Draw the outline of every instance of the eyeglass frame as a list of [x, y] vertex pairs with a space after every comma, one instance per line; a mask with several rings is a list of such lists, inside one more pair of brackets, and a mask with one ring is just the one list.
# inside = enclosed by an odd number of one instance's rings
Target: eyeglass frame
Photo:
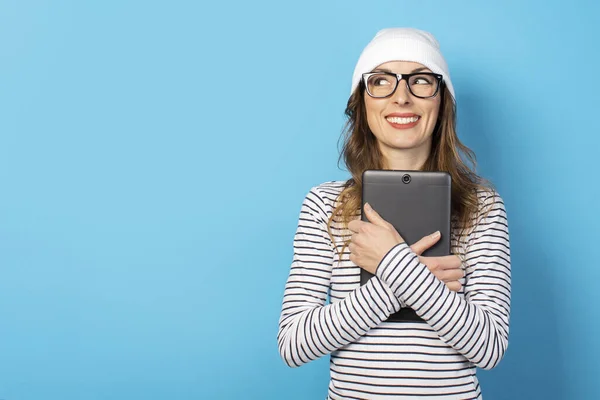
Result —
[[[384, 71], [377, 71], [375, 72], [363, 73], [362, 76], [364, 85], [367, 93], [370, 97], [378, 99], [388, 98], [394, 94], [398, 87], [399, 83], [402, 79], [405, 79], [407, 88], [410, 94], [418, 98], [424, 99], [431, 98], [435, 97], [438, 93], [441, 86], [443, 82], [443, 75], [431, 72], [418, 72], [406, 74], [398, 74], [390, 72]], [[372, 75], [383, 74], [396, 77], [396, 86], [389, 95], [380, 97], [374, 96], [371, 94], [368, 88], [368, 80]], [[434, 93], [430, 96], [423, 97], [418, 95], [414, 94], [409, 84], [409, 79], [413, 76], [417, 75], [425, 75], [432, 76], [436, 78], [438, 83], [437, 87]]]

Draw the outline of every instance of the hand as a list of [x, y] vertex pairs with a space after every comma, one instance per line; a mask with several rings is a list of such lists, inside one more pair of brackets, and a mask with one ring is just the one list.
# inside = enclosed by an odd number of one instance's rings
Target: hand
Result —
[[462, 268], [460, 259], [455, 255], [436, 257], [427, 257], [421, 256], [422, 253], [439, 241], [440, 237], [439, 232], [426, 236], [410, 247], [419, 257], [419, 261], [427, 266], [429, 270], [451, 290], [457, 292], [463, 287], [458, 280], [464, 277], [464, 272]]
[[359, 266], [372, 274], [375, 274], [377, 267], [385, 255], [396, 245], [405, 241], [397, 232], [393, 225], [384, 220], [381, 216], [366, 203], [364, 209], [368, 222], [359, 220], [354, 220], [349, 222], [348, 227], [354, 233], [351, 238], [351, 241], [348, 247], [350, 251], [350, 260]]
[[[392, 225], [386, 221], [366, 202], [365, 207], [365, 215], [369, 222], [354, 220], [349, 223], [348, 227], [353, 233], [349, 247], [351, 261], [372, 274], [376, 273], [378, 265], [391, 248], [405, 241]], [[428, 267], [430, 271], [452, 291], [459, 291], [462, 286], [458, 281], [464, 276], [460, 259], [454, 255], [438, 257], [425, 257], [420, 255], [439, 241], [441, 236], [438, 232], [424, 237], [410, 247], [419, 257], [419, 261]]]

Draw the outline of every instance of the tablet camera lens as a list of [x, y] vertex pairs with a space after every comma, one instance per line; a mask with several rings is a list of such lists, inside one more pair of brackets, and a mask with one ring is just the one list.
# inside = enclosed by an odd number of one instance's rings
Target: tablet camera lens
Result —
[[402, 179], [403, 183], [407, 184], [411, 182], [411, 178], [410, 175], [406, 174], [407, 175], [403, 175]]

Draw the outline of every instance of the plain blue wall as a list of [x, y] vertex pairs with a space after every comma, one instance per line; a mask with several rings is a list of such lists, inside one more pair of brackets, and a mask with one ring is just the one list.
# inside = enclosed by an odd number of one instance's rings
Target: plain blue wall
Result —
[[480, 376], [487, 399], [600, 399], [598, 358], [600, 354], [598, 235], [598, 124], [600, 7], [591, 1], [505, 1], [488, 4], [474, 1], [371, 1], [235, 2], [202, 4], [196, 1], [4, 1], [0, 3], [0, 400], [160, 399], [317, 399], [325, 397], [329, 369], [325, 358], [295, 370], [285, 367], [277, 352], [276, 335], [282, 294], [292, 255], [292, 240], [302, 199], [313, 185], [348, 176], [337, 167], [337, 145], [353, 69], [362, 47], [384, 26], [413, 26], [432, 31], [442, 44], [457, 92], [460, 136], [478, 155], [481, 173], [495, 183], [508, 208], [513, 258], [513, 308], [509, 351], [499, 367]]

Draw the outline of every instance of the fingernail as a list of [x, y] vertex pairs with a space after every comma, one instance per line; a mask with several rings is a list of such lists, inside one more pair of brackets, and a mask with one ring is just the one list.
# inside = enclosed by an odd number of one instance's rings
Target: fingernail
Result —
[[372, 207], [368, 204], [370, 203], [365, 203], [364, 207], [366, 211], [372, 211]]
[[434, 239], [438, 238], [441, 234], [440, 231], [437, 231], [435, 232], [430, 236]]

